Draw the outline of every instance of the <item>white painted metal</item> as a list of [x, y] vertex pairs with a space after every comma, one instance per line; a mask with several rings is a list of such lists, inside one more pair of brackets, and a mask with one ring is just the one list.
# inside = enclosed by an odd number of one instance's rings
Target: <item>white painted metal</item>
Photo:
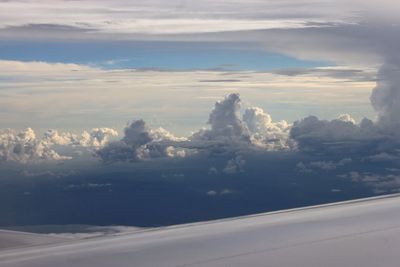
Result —
[[303, 267], [358, 266], [367, 267], [400, 266], [400, 197], [394, 196], [385, 198], [379, 198], [264, 214], [217, 221], [162, 228], [134, 233], [55, 244], [16, 249], [0, 252], [0, 267], [41, 267], [54, 266], [58, 267], [105, 266], [109, 267], [128, 266], [146, 267], [193, 266], [290, 266]]

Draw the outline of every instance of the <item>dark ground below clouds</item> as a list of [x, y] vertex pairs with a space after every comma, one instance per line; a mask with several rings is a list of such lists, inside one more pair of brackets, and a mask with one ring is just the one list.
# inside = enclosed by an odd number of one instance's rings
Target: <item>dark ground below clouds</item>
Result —
[[[55, 178], [47, 175], [35, 177], [9, 177], [2, 171], [0, 182], [0, 227], [32, 225], [59, 225], [74, 224], [97, 225], [119, 225], [145, 227], [162, 226], [223, 218], [278, 210], [365, 197], [374, 195], [372, 189], [362, 183], [356, 183], [344, 178], [338, 178], [337, 174], [347, 172], [352, 169], [342, 169], [331, 172], [323, 171], [316, 173], [301, 173], [296, 167], [300, 157], [276, 153], [262, 157], [245, 156], [246, 162], [243, 172], [227, 175], [220, 171], [226, 164], [226, 158], [161, 161], [154, 165], [147, 163], [118, 164], [91, 170], [79, 171], [75, 175]], [[209, 174], [210, 166], [216, 166], [220, 173]]]

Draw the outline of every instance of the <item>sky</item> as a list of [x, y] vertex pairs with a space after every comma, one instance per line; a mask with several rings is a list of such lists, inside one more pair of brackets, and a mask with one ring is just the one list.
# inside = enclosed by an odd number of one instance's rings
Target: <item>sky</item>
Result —
[[[134, 117], [139, 117], [170, 128], [175, 132], [186, 135], [197, 128], [204, 126], [205, 116], [198, 116], [212, 106], [216, 99], [235, 92], [241, 93], [252, 105], [260, 106], [279, 119], [294, 121], [312, 113], [331, 120], [342, 113], [351, 113], [357, 120], [374, 115], [368, 99], [374, 84], [377, 70], [386, 57], [388, 42], [376, 40], [377, 34], [391, 42], [398, 28], [386, 21], [390, 11], [365, 1], [215, 1], [112, 1], [50, 1], [2, 1], [0, 15], [0, 58], [2, 99], [1, 124], [7, 127], [21, 129], [32, 127], [42, 131], [51, 128], [61, 128], [79, 131], [89, 127], [114, 126], [120, 129]], [[121, 102], [130, 98], [133, 106], [141, 105], [139, 110], [132, 110], [127, 114], [128, 104], [108, 100], [107, 92], [121, 95]], [[121, 92], [114, 83], [128, 83], [129, 78], [140, 82]], [[80, 103], [83, 97], [70, 97], [72, 90], [93, 96], [86, 104]], [[167, 82], [162, 78], [168, 75], [186, 77]], [[65, 98], [63, 105], [54, 107], [55, 98]], [[173, 95], [184, 86], [183, 100]], [[47, 72], [54, 64], [58, 70], [57, 74]], [[276, 87], [280, 88], [280, 99], [276, 102]], [[172, 112], [159, 113], [160, 105]], [[352, 103], [343, 107], [344, 96]], [[26, 10], [31, 10], [25, 17], [18, 15]], [[186, 114], [192, 117], [190, 124], [185, 120]], [[259, 83], [260, 78], [273, 84]], [[258, 92], [248, 92], [250, 87]], [[97, 92], [89, 92], [94, 86]], [[315, 101], [316, 97], [326, 100]]]
[[[2, 203], [0, 210], [4, 215], [0, 225], [66, 223], [145, 225], [169, 224], [223, 217], [394, 192], [400, 190], [400, 85], [398, 48], [400, 44], [400, 4], [393, 0], [374, 1], [314, 0], [249, 1], [231, 0], [114, 1], [84, 0], [32, 1], [28, 0], [0, 1], [0, 181], [3, 186]], [[96, 208], [93, 214], [74, 202], [77, 194]], [[28, 209], [38, 212], [43, 205], [54, 213], [25, 213]], [[114, 219], [104, 220], [104, 212], [111, 212]], [[114, 193], [127, 201], [115, 200]], [[185, 203], [193, 203], [193, 208], [185, 207]], [[210, 202], [217, 208], [210, 211]], [[131, 203], [149, 203], [143, 206]]]

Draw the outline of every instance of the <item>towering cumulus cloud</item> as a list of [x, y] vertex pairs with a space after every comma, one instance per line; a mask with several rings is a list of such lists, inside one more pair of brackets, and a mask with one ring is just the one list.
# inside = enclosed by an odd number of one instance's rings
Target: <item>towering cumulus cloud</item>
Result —
[[152, 139], [144, 121], [143, 120], [139, 120], [134, 122], [124, 129], [124, 137], [119, 141], [112, 142], [103, 148], [97, 151], [97, 153], [101, 158], [103, 160], [107, 162], [117, 161], [121, 160], [126, 162], [128, 160], [133, 161], [143, 158], [143, 154], [144, 146], [153, 140]]
[[240, 111], [241, 106], [239, 94], [229, 94], [224, 100], [216, 102], [215, 106], [209, 117], [210, 129], [203, 129], [193, 135], [190, 139], [193, 143], [203, 143], [204, 147], [213, 143], [226, 146], [232, 146], [236, 149], [264, 148], [269, 150], [282, 149], [288, 148], [288, 141], [287, 139], [290, 127], [286, 121], [282, 121], [277, 123], [272, 122], [271, 116], [258, 107], [253, 107], [247, 108], [242, 117]]
[[377, 84], [372, 93], [370, 98], [372, 105], [378, 114], [378, 119], [374, 122], [365, 118], [358, 124], [347, 114], [341, 116], [337, 119], [331, 121], [321, 120], [314, 116], [310, 116], [294, 123], [290, 135], [292, 139], [296, 141], [301, 150], [314, 151], [333, 150], [337, 152], [366, 152], [366, 147], [370, 152], [395, 151], [400, 144], [400, 115], [400, 65], [394, 62], [390, 62], [383, 65], [379, 71]]
[[379, 122], [380, 126], [390, 133], [399, 136], [400, 126], [400, 64], [392, 61], [384, 64], [379, 71], [377, 84], [373, 91], [370, 99], [372, 104], [374, 108], [377, 112], [379, 117]]
[[210, 129], [203, 129], [194, 134], [190, 139], [194, 142], [211, 142], [228, 144], [226, 143], [250, 143], [250, 135], [247, 127], [240, 117], [240, 99], [239, 94], [231, 94], [226, 96], [224, 100], [216, 102], [215, 106], [211, 113], [210, 113], [208, 122], [210, 126]]

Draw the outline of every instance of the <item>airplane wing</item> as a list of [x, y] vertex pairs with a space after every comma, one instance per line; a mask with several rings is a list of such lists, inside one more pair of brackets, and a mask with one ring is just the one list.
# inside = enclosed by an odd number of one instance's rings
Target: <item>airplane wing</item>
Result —
[[136, 266], [140, 267], [199, 266], [292, 266], [301, 267], [360, 266], [365, 267], [400, 266], [400, 196], [394, 195], [387, 197], [374, 198], [255, 215], [230, 219], [145, 230], [129, 234], [124, 234], [81, 240], [38, 245], [4, 250], [0, 252], [0, 266], [9, 267], [46, 267], [50, 266], [63, 267], [87, 266], [100, 267]]

